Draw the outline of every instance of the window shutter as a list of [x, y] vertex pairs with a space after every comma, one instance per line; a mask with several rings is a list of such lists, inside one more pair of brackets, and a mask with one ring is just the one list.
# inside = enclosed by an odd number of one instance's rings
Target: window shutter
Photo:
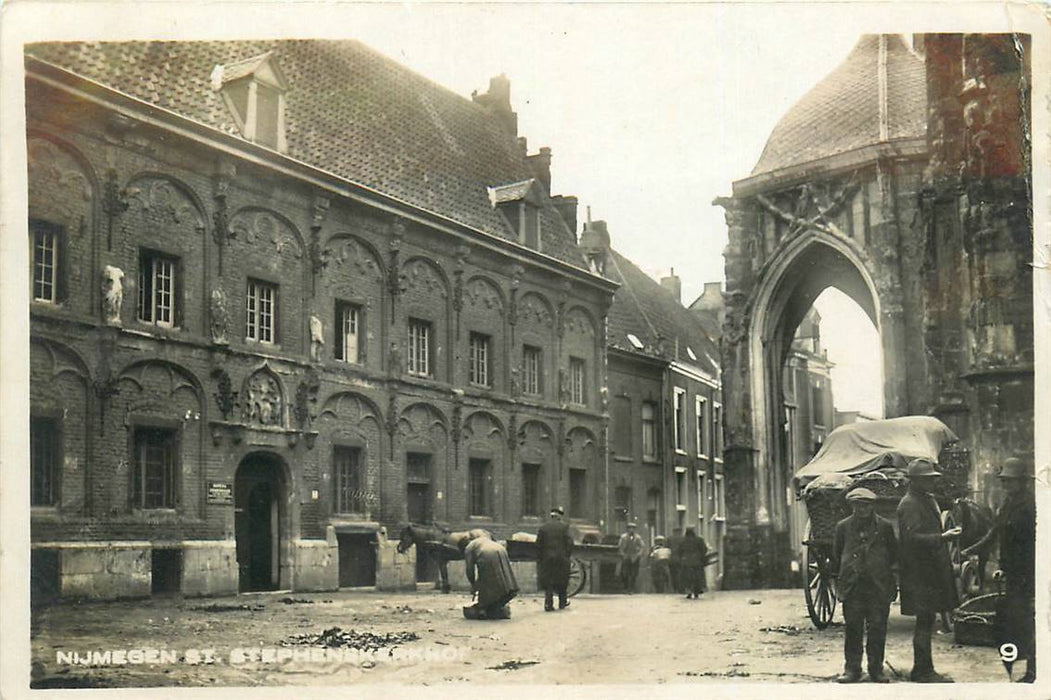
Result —
[[55, 294], [57, 302], [64, 302], [68, 297], [68, 282], [69, 264], [68, 241], [68, 232], [61, 228], [55, 227], [54, 231], [55, 235], [55, 239], [57, 263], [55, 267]]
[[334, 343], [333, 345], [334, 359], [341, 360], [347, 356], [344, 352], [344, 337], [345, 339], [343, 311], [339, 302], [336, 302], [334, 306], [334, 321], [333, 325], [334, 335]]
[[184, 297], [185, 292], [184, 275], [184, 267], [182, 259], [177, 259], [173, 261], [174, 271], [173, 278], [172, 304], [174, 308], [172, 310], [172, 319], [173, 325], [177, 328], [184, 328], [186, 300]]

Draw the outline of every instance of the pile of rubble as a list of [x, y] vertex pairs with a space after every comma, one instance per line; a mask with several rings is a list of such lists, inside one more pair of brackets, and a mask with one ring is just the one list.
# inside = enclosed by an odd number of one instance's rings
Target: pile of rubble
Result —
[[304, 633], [294, 634], [282, 642], [282, 646], [320, 646], [334, 648], [350, 648], [370, 652], [385, 648], [391, 648], [409, 642], [416, 641], [420, 638], [415, 632], [397, 632], [381, 634], [351, 630], [345, 631], [338, 627], [333, 627], [318, 633]]

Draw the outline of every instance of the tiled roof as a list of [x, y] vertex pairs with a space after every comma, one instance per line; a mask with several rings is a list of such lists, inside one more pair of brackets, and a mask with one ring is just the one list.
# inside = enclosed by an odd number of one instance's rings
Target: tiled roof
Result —
[[[616, 291], [608, 316], [608, 346], [629, 352], [678, 361], [698, 368], [714, 377], [718, 376], [719, 350], [705, 333], [698, 319], [668, 291], [626, 258], [611, 249], [605, 275], [622, 285]], [[634, 347], [627, 334], [635, 335], [645, 345], [642, 350]], [[690, 358], [688, 349], [692, 349], [697, 360]]]
[[[763, 152], [752, 172], [753, 176], [843, 153], [880, 142], [880, 35], [865, 35], [841, 64], [794, 105], [779, 122], [770, 135]], [[911, 51], [899, 35], [886, 35], [886, 86], [887, 140], [924, 137], [926, 130], [926, 85], [923, 59]]]
[[[219, 94], [211, 88], [211, 76], [217, 65], [234, 67], [240, 61], [253, 68], [268, 51], [290, 87], [285, 95], [288, 155], [324, 171], [495, 236], [516, 240], [489, 199], [487, 187], [528, 180], [534, 175], [516, 138], [485, 108], [438, 85], [356, 41], [284, 40], [276, 41], [47, 43], [27, 46], [27, 53], [51, 64], [226, 133], [241, 135]], [[546, 199], [541, 210], [542, 252], [580, 268], [587, 268], [573, 233]]]

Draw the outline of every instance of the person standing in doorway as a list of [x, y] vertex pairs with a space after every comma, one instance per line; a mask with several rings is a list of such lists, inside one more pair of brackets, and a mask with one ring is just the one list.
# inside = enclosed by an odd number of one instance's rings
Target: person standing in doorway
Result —
[[627, 530], [620, 538], [618, 548], [621, 560], [621, 572], [622, 582], [626, 592], [630, 594], [634, 593], [640, 563], [645, 546], [643, 540], [636, 532], [637, 524], [632, 521], [627, 524]]
[[556, 592], [559, 600], [559, 610], [568, 607], [567, 592], [570, 569], [570, 559], [573, 546], [573, 542], [568, 526], [563, 520], [564, 511], [562, 507], [551, 508], [548, 522], [539, 528], [536, 541], [537, 553], [537, 567], [538, 587], [545, 592], [545, 611], [554, 611], [553, 599]]
[[938, 613], [953, 610], [959, 603], [947, 544], [948, 540], [959, 537], [962, 531], [959, 526], [942, 532], [939, 504], [931, 493], [937, 479], [943, 477], [927, 459], [914, 459], [907, 465], [908, 491], [897, 507], [897, 515], [899, 534], [901, 609], [902, 614], [916, 617], [913, 639], [914, 664], [910, 676], [910, 681], [924, 683], [939, 683], [952, 682], [951, 678], [935, 671], [932, 658], [931, 641], [935, 618]]
[[844, 645], [845, 666], [843, 674], [836, 679], [841, 683], [855, 683], [861, 681], [861, 666], [864, 638], [867, 631], [867, 643], [864, 648], [867, 658], [870, 681], [877, 683], [890, 682], [883, 670], [888, 618], [891, 603], [897, 592], [892, 569], [898, 556], [893, 523], [875, 514], [874, 508], [877, 497], [871, 490], [859, 487], [848, 492], [846, 499], [853, 511], [852, 515], [840, 521], [835, 528], [832, 567], [838, 571], [837, 594], [843, 602], [843, 613], [846, 627]]
[[[1026, 659], [1026, 671], [1018, 682], [1034, 683], [1036, 674], [1035, 643], [1035, 498], [1032, 487], [1033, 477], [1030, 462], [1014, 457], [1006, 459], [998, 476], [1006, 495], [997, 513], [994, 525], [983, 538], [961, 553], [966, 556], [981, 550], [995, 539], [999, 542], [999, 571], [1005, 580], [1005, 594], [997, 604], [995, 634], [998, 647], [1013, 645], [1017, 659]], [[1004, 661], [1010, 675], [1012, 662]]]

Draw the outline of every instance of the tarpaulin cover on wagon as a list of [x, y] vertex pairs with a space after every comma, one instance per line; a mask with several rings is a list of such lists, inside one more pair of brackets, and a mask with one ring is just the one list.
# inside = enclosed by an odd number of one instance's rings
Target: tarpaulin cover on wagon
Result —
[[879, 469], [894, 469], [905, 470], [909, 461], [918, 458], [926, 458], [936, 463], [943, 448], [959, 439], [941, 420], [928, 416], [907, 416], [891, 419], [859, 422], [842, 426], [832, 431], [820, 449], [811, 461], [796, 472], [795, 478], [800, 487], [820, 476], [829, 475], [855, 476]]

